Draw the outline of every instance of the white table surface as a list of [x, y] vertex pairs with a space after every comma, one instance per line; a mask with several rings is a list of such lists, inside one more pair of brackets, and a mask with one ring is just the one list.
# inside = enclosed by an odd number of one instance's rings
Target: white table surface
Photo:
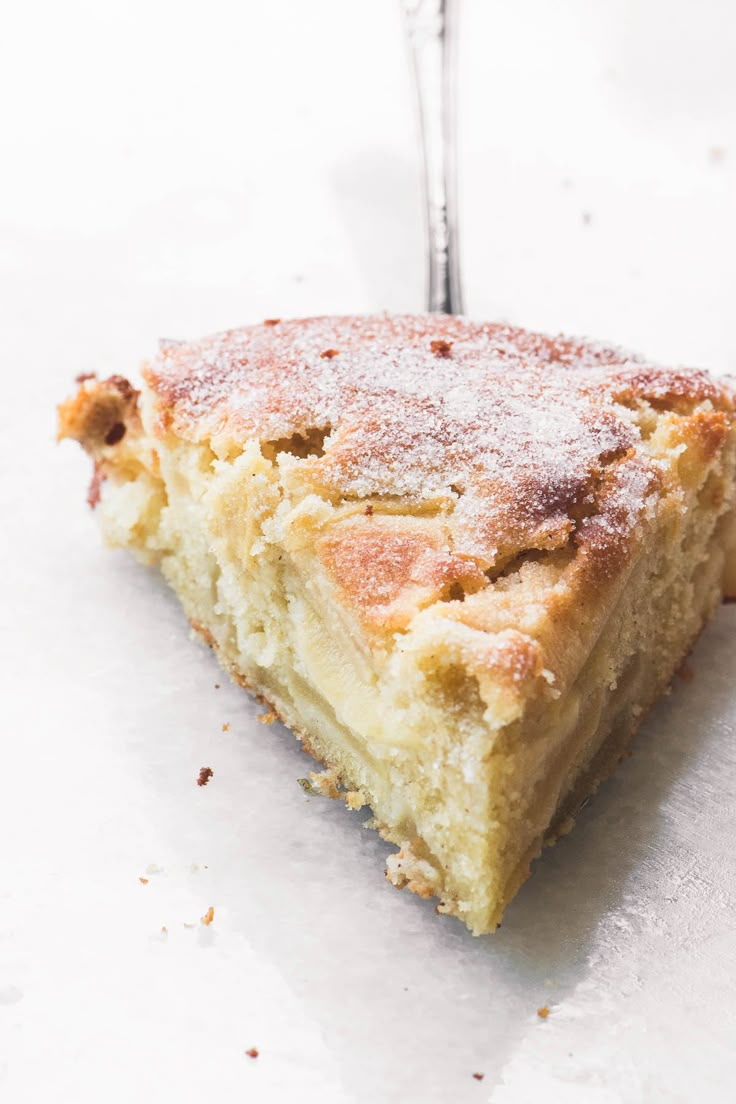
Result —
[[[457, 923], [383, 881], [387, 846], [337, 803], [306, 796], [295, 781], [310, 765], [287, 732], [257, 724], [255, 703], [223, 679], [208, 651], [190, 641], [183, 614], [155, 575], [103, 547], [83, 497], [89, 469], [80, 452], [54, 443], [54, 407], [79, 371], [130, 373], [161, 337], [193, 336], [262, 317], [421, 307], [423, 253], [410, 93], [395, 3], [134, 0], [112, 3], [14, 4], [0, 40], [0, 249], [2, 508], [2, 796], [0, 800], [0, 1099], [8, 1104], [66, 1101], [562, 1102], [732, 1101], [736, 1074], [736, 752], [736, 607], [722, 608], [695, 651], [692, 683], [679, 682], [648, 721], [631, 758], [582, 815], [574, 833], [545, 855], [494, 937], [474, 939]], [[465, 1], [461, 49], [463, 253], [469, 314], [610, 338], [657, 357], [727, 371], [736, 369], [736, 11], [726, 0]], [[194, 783], [203, 764], [215, 771], [206, 789]]]

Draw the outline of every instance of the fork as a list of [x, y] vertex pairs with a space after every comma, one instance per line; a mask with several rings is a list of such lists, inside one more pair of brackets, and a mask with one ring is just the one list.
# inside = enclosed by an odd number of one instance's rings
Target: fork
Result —
[[427, 255], [427, 310], [433, 313], [463, 314], [463, 303], [459, 262], [456, 175], [456, 115], [455, 111], [457, 0], [401, 0], [406, 34], [413, 72], [422, 149]]

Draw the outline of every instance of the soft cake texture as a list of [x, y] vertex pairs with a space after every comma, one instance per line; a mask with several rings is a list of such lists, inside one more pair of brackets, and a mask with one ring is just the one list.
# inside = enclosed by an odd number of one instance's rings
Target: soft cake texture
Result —
[[356, 808], [370, 804], [380, 833], [401, 848], [388, 859], [387, 876], [460, 918], [476, 933], [492, 932], [547, 839], [570, 827], [570, 815], [623, 755], [645, 712], [666, 687], [720, 599], [736, 596], [736, 419], [734, 389], [702, 372], [659, 368], [607, 346], [440, 316], [380, 316], [271, 321], [191, 343], [163, 342], [156, 360], [144, 366], [141, 392], [119, 377], [86, 380], [60, 410], [60, 434], [78, 439], [95, 460], [90, 502], [98, 501], [105, 537], [158, 567], [180, 597], [189, 618], [235, 679], [265, 699], [327, 770], [313, 776], [314, 786]]

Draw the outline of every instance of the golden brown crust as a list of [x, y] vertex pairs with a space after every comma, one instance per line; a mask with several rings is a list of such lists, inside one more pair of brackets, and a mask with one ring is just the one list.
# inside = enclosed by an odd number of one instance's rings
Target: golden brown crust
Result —
[[142, 428], [138, 407], [139, 392], [123, 376], [115, 375], [99, 381], [94, 374], [84, 373], [77, 377], [78, 392], [59, 406], [57, 439], [71, 438], [78, 441], [92, 458], [93, 472], [87, 495], [88, 505], [94, 509], [100, 502], [102, 486], [108, 475], [108, 468], [121, 465], [121, 452], [128, 458], [131, 453], [131, 440], [140, 437]]
[[[234, 330], [196, 343], [167, 345], [143, 373], [155, 396], [159, 429], [193, 441], [208, 441], [220, 455], [234, 455], [248, 439], [257, 438], [266, 447], [307, 458], [292, 479], [336, 504], [370, 499], [373, 508], [401, 499], [406, 512], [429, 508], [451, 515], [447, 554], [474, 564], [477, 571], [498, 570], [519, 553], [565, 547], [572, 535], [600, 558], [626, 546], [627, 535], [637, 524], [656, 479], [656, 470], [642, 447], [641, 410], [672, 408], [679, 415], [696, 417], [691, 430], [716, 447], [724, 424], [733, 419], [733, 395], [702, 372], [658, 368], [617, 349], [575, 339], [552, 338], [497, 324], [475, 324], [460, 318], [433, 316], [380, 316], [296, 320]], [[603, 493], [610, 465], [616, 465], [615, 492]], [[593, 511], [598, 522], [582, 520]]]
[[123, 439], [132, 421], [139, 427], [137, 402], [139, 394], [125, 377], [115, 375], [99, 382], [95, 377], [86, 374], [78, 378], [79, 388], [76, 394], [59, 406], [58, 440], [68, 437], [80, 442], [87, 451], [93, 454], [101, 451], [106, 447], [113, 447]]
[[443, 597], [450, 599], [478, 589], [487, 583], [486, 577], [473, 561], [450, 553], [446, 535], [433, 519], [408, 518], [372, 514], [367, 516], [353, 516], [329, 526], [317, 544], [317, 555], [343, 594], [347, 604], [357, 609], [365, 625], [393, 631], [405, 628], [417, 610]]
[[210, 630], [198, 620], [190, 617], [189, 622], [191, 629], [198, 634], [206, 645], [213, 649], [216, 647], [216, 642]]

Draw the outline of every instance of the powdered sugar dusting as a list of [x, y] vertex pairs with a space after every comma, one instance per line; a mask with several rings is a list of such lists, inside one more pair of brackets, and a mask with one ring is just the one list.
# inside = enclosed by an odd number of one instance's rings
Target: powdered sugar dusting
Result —
[[620, 350], [593, 342], [543, 336], [501, 325], [479, 324], [445, 316], [378, 316], [295, 320], [231, 331], [188, 345], [165, 344], [146, 377], [173, 432], [192, 440], [212, 439], [217, 450], [225, 452], [253, 437], [270, 442], [317, 429], [327, 432], [324, 455], [303, 460], [304, 478], [332, 498], [396, 496], [417, 502], [452, 501], [455, 549], [489, 565], [523, 547], [555, 548], [568, 539], [581, 503], [595, 494], [604, 467], [626, 456], [626, 468], [641, 474], [618, 477], [616, 518], [607, 522], [618, 534], [635, 524], [651, 481], [649, 463], [637, 448], [640, 433], [623, 400], [714, 397], [717, 391], [704, 373], [658, 369]]

